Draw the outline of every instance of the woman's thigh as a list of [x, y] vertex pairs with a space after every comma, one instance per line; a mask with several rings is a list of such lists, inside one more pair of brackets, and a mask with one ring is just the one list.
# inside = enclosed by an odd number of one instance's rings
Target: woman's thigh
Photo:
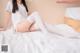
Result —
[[32, 23], [27, 20], [24, 21], [17, 25], [16, 30], [16, 32], [28, 32], [30, 27]]

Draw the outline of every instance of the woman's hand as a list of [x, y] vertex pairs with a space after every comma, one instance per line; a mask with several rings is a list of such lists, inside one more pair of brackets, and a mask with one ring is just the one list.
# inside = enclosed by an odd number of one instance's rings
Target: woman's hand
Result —
[[5, 31], [7, 29], [3, 28], [0, 28], [0, 31]]

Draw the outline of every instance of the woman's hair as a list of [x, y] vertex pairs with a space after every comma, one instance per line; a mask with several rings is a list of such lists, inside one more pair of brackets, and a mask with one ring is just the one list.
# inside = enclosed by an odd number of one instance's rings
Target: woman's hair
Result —
[[[17, 10], [18, 11], [19, 8], [18, 7], [17, 0], [12, 0], [12, 3], [13, 7], [12, 11], [14, 14]], [[27, 13], [28, 11], [28, 10], [25, 0], [21, 0], [21, 4], [23, 4], [26, 10]]]

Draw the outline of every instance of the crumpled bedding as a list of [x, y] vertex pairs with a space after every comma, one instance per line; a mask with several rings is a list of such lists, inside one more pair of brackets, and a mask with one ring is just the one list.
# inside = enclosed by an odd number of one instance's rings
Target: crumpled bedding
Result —
[[[79, 35], [80, 34], [76, 32], [71, 28], [68, 26], [64, 24], [60, 24], [62, 25], [58, 25], [52, 26], [53, 25], [49, 26], [50, 25], [47, 26], [49, 30], [52, 30], [48, 32], [50, 33], [45, 34], [40, 31], [33, 32], [21, 33], [16, 33], [12, 31], [11, 30], [11, 29], [4, 32], [1, 32], [0, 34], [0, 41], [3, 41], [1, 39], [2, 39], [1, 36], [3, 37], [4, 34], [6, 34], [5, 37], [5, 44], [8, 44], [9, 48], [9, 49], [8, 53], [80, 53], [80, 39], [78, 37]], [[73, 35], [74, 32], [76, 33], [74, 34]], [[77, 38], [75, 38], [76, 36]], [[75, 35], [76, 34], [78, 35]], [[1, 43], [3, 42], [0, 42]]]
[[69, 38], [80, 38], [80, 32], [75, 31], [74, 29], [66, 24], [58, 24], [54, 25], [46, 24], [47, 28], [49, 32], [59, 34], [61, 36], [63, 36]]

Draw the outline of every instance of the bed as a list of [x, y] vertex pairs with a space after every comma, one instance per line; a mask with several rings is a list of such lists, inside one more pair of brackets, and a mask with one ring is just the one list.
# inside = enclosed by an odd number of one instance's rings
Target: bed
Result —
[[[29, 53], [80, 53], [80, 33], [75, 31], [76, 30], [72, 30], [74, 29], [69, 26], [65, 24], [60, 24], [56, 25], [46, 24], [47, 30], [48, 28], [49, 33], [46, 35], [49, 35], [44, 38], [46, 39], [42, 38], [45, 37], [40, 35], [42, 33], [38, 31], [34, 32], [32, 32], [28, 33], [30, 32], [27, 33], [28, 37], [25, 36], [25, 34], [23, 34], [24, 36], [23, 37], [27, 42], [24, 44], [26, 44], [25, 48], [26, 46], [26, 51], [25, 49], [26, 53], [28, 52]], [[18, 45], [24, 43], [22, 42], [23, 43], [18, 43], [17, 42], [19, 38], [21, 38], [20, 36], [16, 41], [16, 37], [15, 40], [15, 41], [16, 44], [14, 44], [15, 43], [11, 43], [13, 44], [12, 46], [14, 46], [15, 45], [18, 44], [17, 47], [13, 50], [15, 51], [13, 52], [12, 50], [13, 48], [10, 47], [8, 53], [15, 53], [19, 53], [17, 52], [18, 50], [16, 49], [19, 49], [19, 50], [20, 52], [21, 53], [21, 51], [24, 51], [20, 49], [19, 48], [20, 48]], [[2, 44], [2, 42], [1, 42], [3, 39], [2, 40], [3, 36], [0, 36], [0, 44]], [[26, 45], [31, 45], [29, 46], [33, 49], [27, 48], [28, 46]], [[36, 49], [37, 47], [39, 50], [38, 52]], [[39, 34], [39, 36], [36, 35]], [[27, 38], [31, 37], [30, 38], [30, 39]], [[45, 42], [42, 41], [43, 39], [44, 41]], [[8, 42], [10, 42], [9, 40]], [[7, 33], [6, 34], [7, 36]], [[40, 38], [42, 39], [39, 39]], [[31, 41], [33, 42], [30, 42]]]

